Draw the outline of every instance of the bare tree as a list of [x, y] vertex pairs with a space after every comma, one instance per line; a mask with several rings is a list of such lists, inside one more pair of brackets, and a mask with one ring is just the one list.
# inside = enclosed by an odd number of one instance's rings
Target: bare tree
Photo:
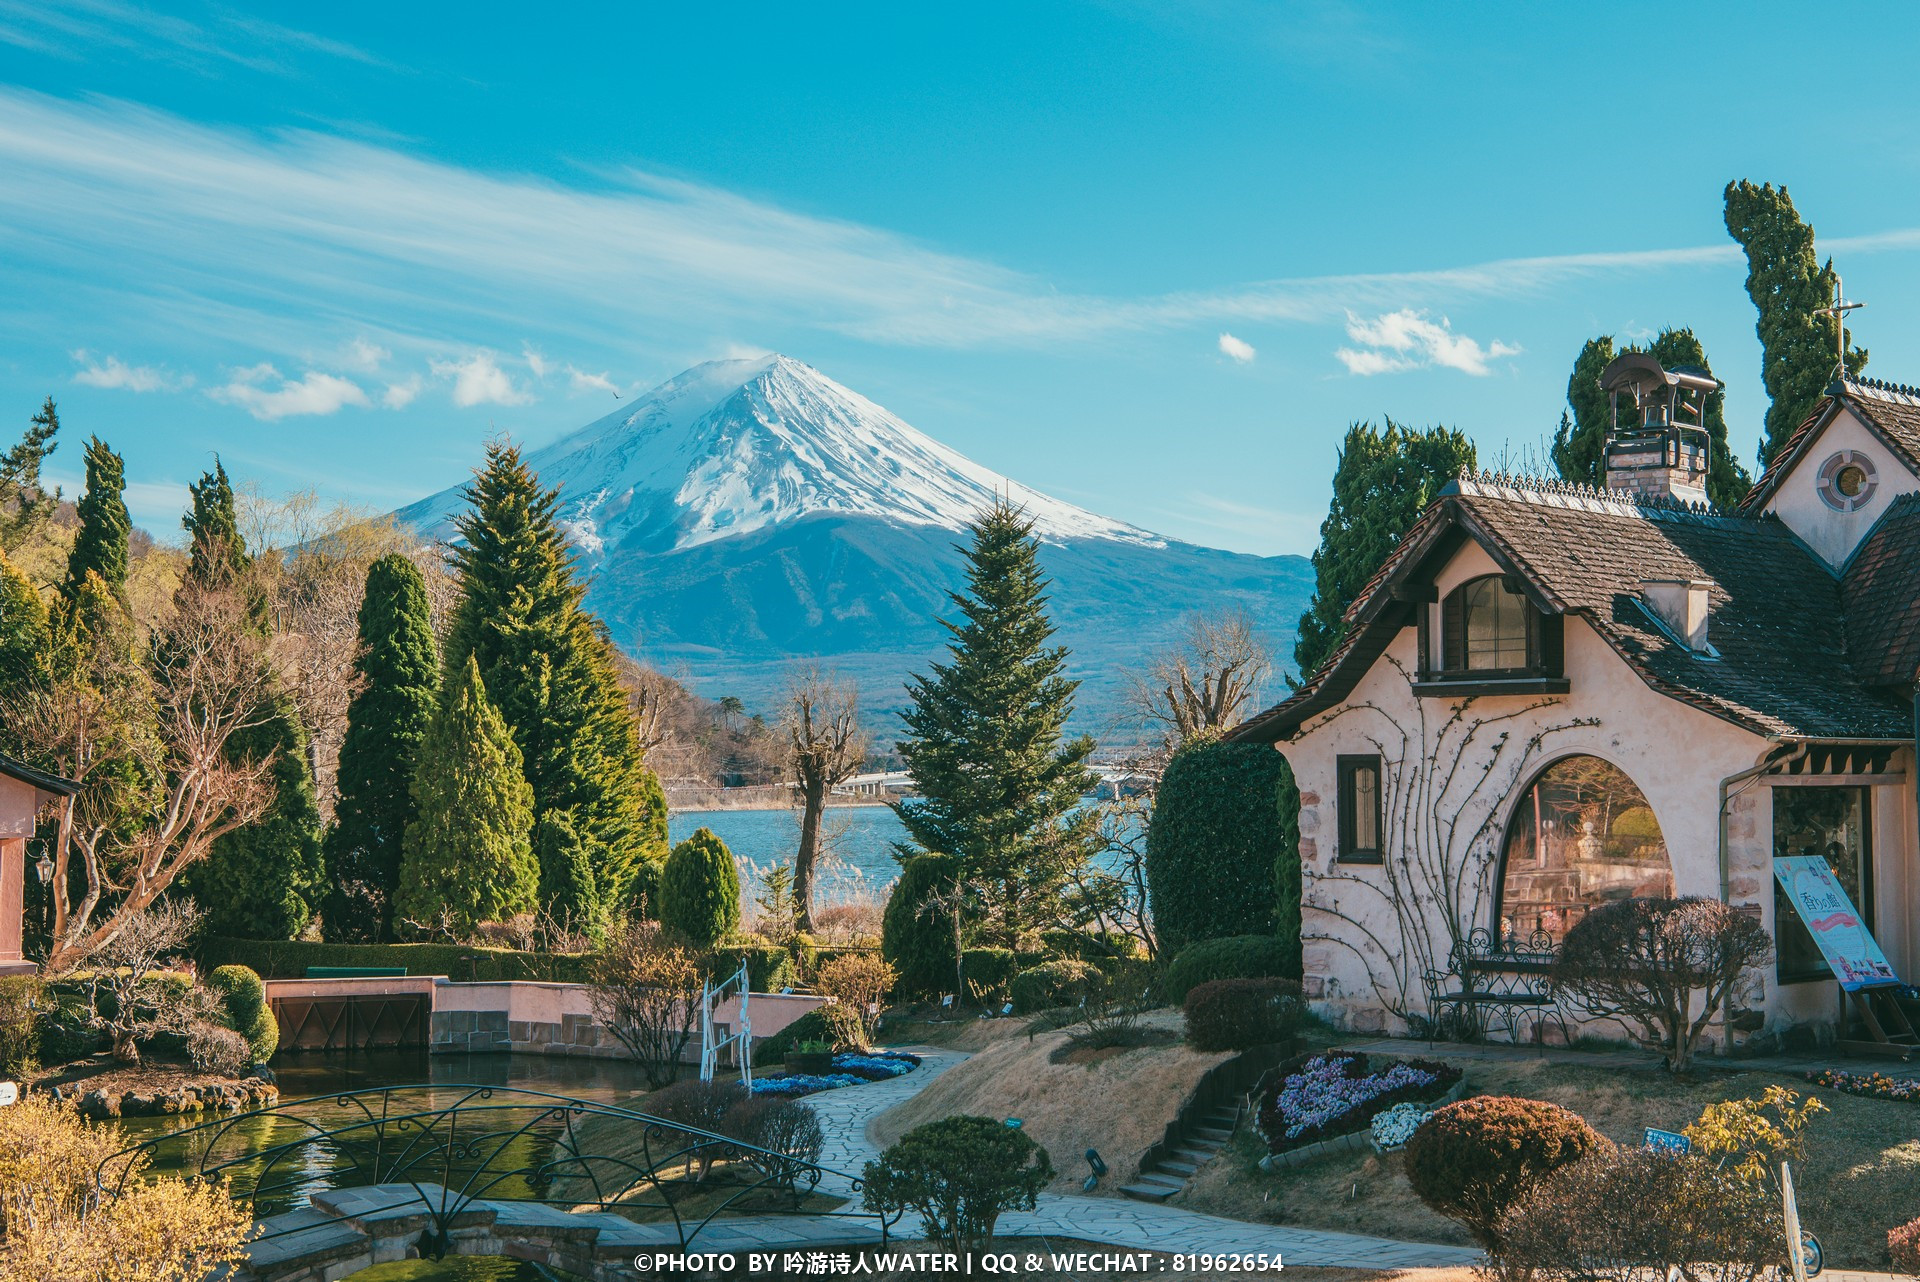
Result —
[[682, 1059], [697, 1020], [702, 979], [700, 965], [694, 954], [655, 923], [627, 922], [609, 938], [596, 963], [588, 993], [596, 1020], [638, 1060], [651, 1088], [668, 1086], [678, 1077]]
[[802, 668], [791, 676], [784, 725], [788, 742], [788, 767], [802, 812], [800, 838], [794, 862], [794, 893], [797, 930], [811, 930], [814, 877], [821, 846], [822, 820], [829, 792], [857, 772], [867, 756], [867, 738], [858, 723], [858, 689], [814, 668]]
[[1145, 671], [1133, 676], [1130, 702], [1138, 715], [1161, 726], [1172, 748], [1201, 733], [1224, 730], [1237, 724], [1274, 672], [1272, 644], [1257, 628], [1251, 615], [1242, 607], [1233, 607], [1217, 615], [1190, 614], [1179, 639], [1170, 647], [1149, 657]]
[[[185, 951], [200, 921], [200, 910], [189, 902], [169, 901], [126, 915], [117, 931], [86, 957], [92, 968], [90, 991], [90, 1023], [107, 1033], [113, 1059], [127, 1063], [139, 1062], [137, 1042], [163, 1032], [186, 1033], [203, 1012], [189, 994], [161, 990], [147, 981], [169, 959]], [[100, 999], [103, 990], [111, 1000], [103, 1004]]]
[[[83, 786], [59, 802], [52, 848], [53, 939], [45, 967], [52, 973], [67, 969], [112, 940], [224, 834], [254, 822], [271, 803], [271, 759], [232, 761], [226, 749], [235, 734], [260, 723], [268, 710], [271, 678], [240, 595], [188, 584], [177, 594], [175, 612], [151, 648], [147, 672], [128, 660], [104, 681], [100, 673], [27, 692], [10, 701], [0, 718], [30, 756]], [[152, 804], [132, 817], [108, 776], [130, 767], [153, 783]], [[75, 900], [72, 877], [76, 860], [84, 889]]]

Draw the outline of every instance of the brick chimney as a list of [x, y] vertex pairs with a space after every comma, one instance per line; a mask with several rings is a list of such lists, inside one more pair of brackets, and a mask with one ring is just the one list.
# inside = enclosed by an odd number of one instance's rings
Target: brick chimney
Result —
[[[1667, 371], [1651, 355], [1629, 352], [1613, 360], [1602, 373], [1599, 386], [1610, 395], [1613, 423], [1605, 448], [1606, 488], [1639, 496], [1703, 504], [1707, 502], [1705, 484], [1709, 463], [1710, 440], [1704, 426], [1705, 403], [1721, 385], [1703, 370], [1684, 366]], [[1621, 424], [1621, 392], [1630, 394], [1629, 424]]]

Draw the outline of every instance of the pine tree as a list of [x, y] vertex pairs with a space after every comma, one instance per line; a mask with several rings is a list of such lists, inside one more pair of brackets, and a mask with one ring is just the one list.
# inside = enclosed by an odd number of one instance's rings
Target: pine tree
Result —
[[443, 691], [439, 707], [422, 744], [412, 789], [417, 815], [407, 826], [393, 912], [404, 933], [465, 938], [481, 922], [502, 921], [536, 909], [539, 875], [530, 840], [533, 823], [533, 795], [525, 777], [520, 752], [503, 719], [490, 703], [477, 661], [469, 656]]
[[85, 455], [85, 490], [76, 505], [79, 527], [70, 552], [62, 594], [70, 605], [77, 600], [88, 573], [96, 574], [115, 598], [125, 604], [131, 522], [123, 497], [125, 482], [123, 460], [95, 436], [89, 440]]
[[894, 804], [915, 848], [900, 853], [935, 852], [953, 855], [982, 896], [992, 933], [1006, 944], [1057, 917], [1059, 896], [1068, 873], [1090, 858], [1097, 844], [1097, 815], [1081, 801], [1098, 781], [1086, 763], [1095, 746], [1090, 737], [1064, 740], [1078, 682], [1064, 676], [1068, 651], [1048, 643], [1053, 635], [1031, 518], [1002, 501], [973, 520], [966, 550], [968, 594], [949, 594], [963, 619], [948, 623], [950, 660], [908, 680], [912, 706], [902, 714], [910, 736], [899, 745], [920, 796]]
[[[1612, 427], [1611, 398], [1599, 388], [1600, 373], [1620, 354], [1639, 352], [1650, 354], [1667, 370], [1686, 368], [1713, 376], [1703, 346], [1690, 329], [1666, 329], [1645, 346], [1630, 345], [1616, 351], [1612, 335], [1587, 341], [1576, 359], [1568, 384], [1569, 413], [1564, 412], [1550, 452], [1561, 479], [1601, 488], [1605, 487], [1605, 444]], [[1724, 391], [1716, 391], [1707, 398], [1702, 423], [1709, 436], [1709, 471], [1705, 482], [1709, 500], [1718, 507], [1731, 508], [1743, 499], [1753, 482], [1730, 448], [1724, 408]], [[1630, 426], [1638, 422], [1630, 397], [1625, 397], [1621, 406], [1622, 424]]]
[[1332, 654], [1344, 635], [1343, 613], [1444, 485], [1476, 466], [1475, 446], [1458, 430], [1437, 427], [1415, 431], [1388, 419], [1384, 432], [1367, 423], [1352, 424], [1342, 446], [1333, 481], [1333, 497], [1321, 530], [1321, 541], [1312, 558], [1316, 575], [1316, 592], [1300, 621], [1294, 659], [1303, 680]]
[[326, 839], [329, 892], [322, 920], [329, 940], [366, 942], [393, 939], [392, 900], [398, 881], [403, 835], [416, 813], [411, 788], [415, 765], [435, 708], [438, 684], [437, 656], [424, 577], [406, 557], [388, 553], [370, 565], [358, 618], [359, 657], [354, 661], [359, 688], [348, 709], [348, 724], [339, 757], [335, 822]]
[[[1838, 281], [1830, 260], [1823, 266], [1816, 257], [1814, 231], [1798, 214], [1786, 189], [1743, 181], [1730, 182], [1725, 190], [1725, 223], [1732, 237], [1743, 246], [1748, 264], [1747, 289], [1758, 311], [1756, 330], [1763, 349], [1763, 382], [1771, 399], [1759, 458], [1764, 468], [1809, 415], [1838, 371], [1837, 317], [1815, 313], [1837, 301]], [[1856, 375], [1867, 365], [1868, 351], [1852, 346], [1849, 333], [1845, 361], [1848, 374]]]
[[659, 917], [663, 925], [702, 949], [712, 946], [740, 924], [740, 884], [733, 856], [723, 842], [704, 826], [672, 848], [661, 875]]
[[[216, 934], [250, 938], [293, 939], [304, 933], [326, 890], [321, 818], [309, 751], [309, 735], [295, 700], [276, 681], [257, 722], [233, 735], [226, 752], [233, 761], [272, 759], [273, 804], [255, 823], [222, 836], [182, 881], [206, 914], [206, 928]], [[268, 628], [264, 600], [246, 573], [252, 562], [240, 536], [233, 489], [219, 461], [214, 469], [189, 486], [191, 506], [182, 523], [192, 540], [185, 580], [199, 590], [247, 593], [249, 612], [264, 647], [259, 662], [266, 663], [264, 644]]]
[[36, 587], [0, 551], [0, 705], [22, 691], [46, 684], [52, 676], [53, 636], [48, 610]]
[[58, 492], [49, 495], [41, 485], [41, 470], [45, 460], [56, 451], [59, 422], [56, 404], [50, 395], [19, 441], [0, 457], [0, 548], [15, 548], [58, 507]]
[[556, 916], [592, 924], [629, 901], [642, 862], [666, 856], [666, 805], [657, 780], [647, 771], [604, 627], [583, 609], [571, 553], [554, 517], [558, 492], [543, 488], [512, 445], [495, 444], [467, 494], [472, 510], [455, 522], [464, 540], [454, 555], [463, 593], [446, 645], [449, 672], [473, 657], [521, 752], [538, 819], [563, 811], [567, 821], [546, 823], [541, 830], [541, 904]]

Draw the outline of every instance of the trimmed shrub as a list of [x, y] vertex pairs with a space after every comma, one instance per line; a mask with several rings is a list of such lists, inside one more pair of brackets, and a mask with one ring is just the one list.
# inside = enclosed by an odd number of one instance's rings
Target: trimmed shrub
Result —
[[1269, 746], [1208, 740], [1183, 748], [1169, 763], [1157, 793], [1147, 837], [1146, 864], [1155, 927], [1163, 951], [1175, 955], [1195, 941], [1237, 935], [1266, 935], [1278, 938], [1292, 960], [1284, 974], [1299, 975], [1300, 875], [1298, 853], [1298, 791], [1285, 758]]
[[662, 924], [702, 948], [710, 947], [740, 924], [740, 886], [734, 858], [723, 842], [704, 826], [673, 848], [666, 862], [661, 884], [659, 918]]
[[956, 963], [952, 911], [929, 907], [928, 899], [936, 893], [953, 889], [960, 863], [950, 856], [930, 853], [907, 859], [890, 893], [882, 916], [881, 955], [899, 974], [900, 992], [915, 997], [928, 997], [954, 991]]
[[709, 1081], [690, 1079], [671, 1084], [648, 1095], [642, 1102], [643, 1112], [666, 1121], [720, 1134], [723, 1123], [730, 1110], [747, 1099], [747, 1093], [738, 1081], [717, 1079]]
[[40, 1048], [39, 1020], [36, 1009], [43, 999], [44, 990], [38, 978], [29, 975], [0, 978], [0, 1078], [15, 1080], [30, 1076], [36, 1067]]
[[755, 1094], [730, 1106], [723, 1116], [725, 1135], [764, 1152], [747, 1152], [741, 1155], [760, 1176], [789, 1191], [794, 1191], [807, 1164], [817, 1164], [824, 1146], [824, 1133], [814, 1109], [770, 1094]]
[[1040, 1011], [1078, 1005], [1096, 986], [1104, 983], [1104, 976], [1097, 968], [1084, 961], [1062, 959], [1048, 962], [1019, 972], [1009, 983], [1009, 998], [1016, 1014], [1030, 1014]]
[[1289, 952], [1281, 942], [1268, 935], [1242, 935], [1205, 940], [1192, 944], [1176, 956], [1166, 972], [1165, 995], [1171, 1002], [1182, 1004], [1195, 986], [1212, 980], [1275, 977], [1299, 979], [1299, 959], [1297, 950]]
[[1887, 1239], [1889, 1253], [1894, 1270], [1907, 1275], [1920, 1275], [1920, 1217], [1888, 1232]]
[[1578, 1114], [1548, 1102], [1516, 1097], [1490, 1096], [1464, 1100], [1437, 1110], [1414, 1134], [1405, 1148], [1405, 1170], [1412, 1189], [1430, 1208], [1463, 1224], [1481, 1245], [1492, 1248], [1500, 1241], [1496, 1224], [1531, 1182], [1594, 1151], [1612, 1147]]
[[750, 938], [717, 945], [709, 958], [709, 972], [716, 981], [730, 977], [736, 973], [742, 960], [746, 961], [750, 988], [756, 992], [777, 992], [783, 987], [792, 985], [796, 981], [795, 967], [791, 955], [784, 947]]
[[952, 1250], [978, 1251], [990, 1241], [999, 1215], [1006, 1210], [1034, 1208], [1038, 1194], [1053, 1177], [1049, 1154], [1022, 1131], [982, 1116], [955, 1116], [914, 1128], [881, 1154], [879, 1160], [865, 1164], [864, 1197], [868, 1209], [890, 1214], [911, 1210], [920, 1213], [924, 1236]]
[[248, 1044], [251, 1064], [266, 1063], [277, 1050], [279, 1037], [277, 1021], [267, 1003], [264, 987], [260, 976], [248, 967], [237, 965], [225, 965], [217, 968], [208, 975], [206, 985], [220, 1000], [229, 1028], [244, 1038]]
[[778, 1033], [766, 1039], [756, 1053], [756, 1062], [770, 1063], [780, 1060], [805, 1042], [822, 1042], [833, 1048], [838, 1031], [825, 1014], [825, 1006], [810, 1011], [793, 1021]]
[[1545, 1174], [1521, 1191], [1497, 1222], [1490, 1273], [1505, 1282], [1633, 1282], [1680, 1276], [1707, 1282], [1751, 1282], [1785, 1272], [1786, 1241], [1781, 1200], [1771, 1187], [1741, 1180], [1697, 1156], [1640, 1148], [1595, 1151], [1581, 1160]]
[[881, 1004], [897, 979], [891, 967], [877, 955], [842, 955], [822, 965], [814, 983], [822, 994], [836, 999], [835, 1004], [825, 1008], [826, 1020], [842, 1031], [840, 1041], [861, 1049], [869, 1046], [876, 1031]]
[[254, 1062], [248, 1040], [232, 1029], [207, 1021], [196, 1021], [188, 1030], [185, 1037], [185, 1047], [189, 1060], [197, 1070], [229, 1077], [239, 1077]]
[[962, 956], [962, 968], [969, 991], [961, 1000], [978, 993], [982, 1002], [994, 1001], [1006, 987], [1020, 968], [1018, 957], [1012, 950], [1004, 948], [975, 948], [966, 950]]
[[1187, 1041], [1196, 1049], [1209, 1052], [1246, 1050], [1254, 1046], [1283, 1042], [1295, 1037], [1307, 1017], [1298, 981], [1276, 978], [1210, 980], [1196, 986], [1187, 993], [1183, 1009]]

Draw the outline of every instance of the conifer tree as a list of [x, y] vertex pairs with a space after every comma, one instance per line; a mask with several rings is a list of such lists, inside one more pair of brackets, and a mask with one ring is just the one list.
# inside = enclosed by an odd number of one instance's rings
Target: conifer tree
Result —
[[711, 947], [740, 924], [740, 884], [733, 856], [723, 842], [704, 826], [672, 848], [660, 878], [659, 917], [661, 924], [701, 948]]
[[0, 704], [24, 690], [45, 684], [52, 676], [52, 631], [47, 607], [36, 586], [0, 551]]
[[423, 743], [412, 787], [416, 814], [405, 830], [398, 886], [394, 898], [394, 918], [405, 934], [467, 936], [479, 923], [505, 920], [536, 909], [539, 873], [531, 845], [533, 797], [514, 738], [488, 698], [477, 660], [469, 656], [448, 682]]
[[[1608, 335], [1587, 341], [1576, 359], [1568, 384], [1569, 412], [1564, 412], [1550, 452], [1561, 479], [1601, 488], [1605, 487], [1605, 444], [1612, 427], [1611, 399], [1599, 386], [1600, 373], [1621, 353], [1642, 352], [1652, 355], [1665, 369], [1688, 368], [1713, 376], [1703, 346], [1690, 329], [1665, 329], [1645, 346], [1631, 345], [1616, 350], [1613, 337]], [[1718, 507], [1731, 508], [1744, 498], [1753, 482], [1729, 446], [1723, 391], [1715, 391], [1706, 400], [1702, 422], [1709, 437], [1709, 471], [1705, 482], [1709, 500]], [[1639, 422], [1630, 397], [1622, 397], [1621, 423], [1629, 427]]]
[[981, 895], [990, 933], [1006, 944], [1057, 917], [1059, 896], [1068, 873], [1090, 858], [1098, 842], [1096, 813], [1081, 802], [1098, 781], [1086, 763], [1094, 747], [1091, 737], [1064, 738], [1078, 683], [1064, 676], [1068, 650], [1048, 644], [1054, 631], [1046, 609], [1048, 582], [1039, 568], [1032, 521], [1017, 508], [998, 501], [972, 521], [966, 550], [968, 592], [949, 594], [962, 620], [948, 623], [950, 660], [908, 680], [911, 707], [902, 714], [910, 736], [899, 745], [920, 796], [894, 804], [915, 848], [900, 851], [952, 854]]
[[88, 574], [96, 574], [111, 594], [125, 605], [131, 523], [123, 496], [125, 485], [123, 460], [97, 437], [91, 437], [85, 452], [85, 490], [76, 505], [79, 527], [70, 552], [62, 594], [70, 605], [77, 601]]
[[449, 672], [473, 657], [521, 752], [538, 819], [564, 811], [566, 822], [546, 822], [541, 829], [541, 904], [556, 916], [591, 925], [629, 901], [642, 860], [660, 861], [666, 854], [665, 800], [657, 781], [646, 767], [624, 693], [618, 683], [612, 646], [603, 626], [580, 606], [584, 589], [575, 576], [572, 554], [555, 520], [557, 491], [543, 488], [512, 445], [494, 444], [467, 495], [472, 509], [455, 521], [464, 541], [454, 555], [463, 594], [446, 645]]
[[[215, 934], [268, 939], [293, 939], [305, 931], [326, 890], [321, 819], [309, 753], [309, 736], [296, 702], [276, 680], [256, 723], [235, 733], [226, 748], [233, 761], [271, 759], [274, 802], [256, 822], [222, 836], [184, 880], [206, 915], [206, 928]], [[216, 460], [216, 469], [189, 486], [191, 506], [182, 523], [192, 540], [185, 582], [200, 590], [245, 593], [247, 611], [263, 645], [259, 662], [266, 663], [264, 601], [247, 574], [252, 562], [238, 531], [234, 493], [224, 467]]]
[[[1763, 382], [1771, 400], [1759, 454], [1763, 469], [1809, 415], [1838, 371], [1837, 317], [1816, 313], [1837, 301], [1838, 281], [1830, 260], [1824, 265], [1816, 258], [1814, 231], [1796, 211], [1785, 186], [1759, 185], [1743, 180], [1729, 183], [1725, 191], [1725, 223], [1732, 237], [1743, 246], [1748, 264], [1747, 289], [1758, 311], [1756, 330], [1763, 349]], [[1853, 346], [1848, 336], [1845, 363], [1848, 374], [1856, 375], [1867, 365], [1868, 351]]]
[[41, 485], [41, 470], [45, 461], [57, 448], [57, 436], [60, 426], [56, 404], [50, 395], [19, 441], [0, 456], [0, 548], [15, 548], [58, 507], [58, 491], [48, 494]]
[[370, 565], [358, 618], [359, 655], [354, 664], [360, 686], [348, 709], [348, 725], [340, 751], [335, 821], [325, 840], [329, 890], [322, 921], [328, 938], [339, 941], [381, 941], [393, 939], [392, 901], [398, 882], [403, 836], [416, 811], [410, 785], [436, 702], [438, 662], [424, 577], [408, 558], [391, 552]]
[[1461, 431], [1440, 427], [1414, 431], [1388, 419], [1384, 432], [1365, 422], [1350, 426], [1337, 461], [1329, 512], [1321, 526], [1321, 541], [1312, 558], [1316, 576], [1316, 592], [1300, 622], [1294, 657], [1302, 680], [1330, 656], [1343, 638], [1345, 610], [1443, 486], [1475, 466], [1475, 448]]

